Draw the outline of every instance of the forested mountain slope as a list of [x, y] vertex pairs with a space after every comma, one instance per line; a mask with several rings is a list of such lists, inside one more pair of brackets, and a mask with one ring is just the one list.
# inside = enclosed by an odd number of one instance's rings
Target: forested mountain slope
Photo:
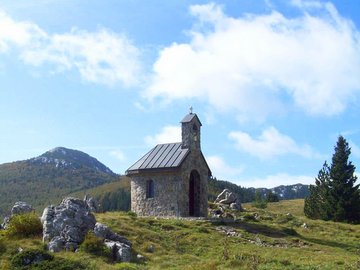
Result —
[[71, 193], [98, 186], [107, 183], [117, 181], [120, 175], [114, 174], [111, 170], [94, 158], [83, 152], [59, 147], [45, 153], [38, 157], [27, 160], [8, 163], [0, 165], [0, 216], [3, 216], [16, 201], [25, 201], [33, 205], [36, 209], [40, 210], [49, 204], [57, 204], [65, 196]]

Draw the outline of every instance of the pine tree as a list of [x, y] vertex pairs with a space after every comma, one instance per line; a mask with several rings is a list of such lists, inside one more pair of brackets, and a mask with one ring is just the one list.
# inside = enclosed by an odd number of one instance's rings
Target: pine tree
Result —
[[254, 207], [263, 209], [267, 207], [267, 202], [264, 198], [263, 200], [260, 190], [256, 190], [255, 195], [255, 199], [253, 203], [252, 204]]
[[270, 190], [269, 190], [266, 196], [266, 201], [269, 202], [279, 202], [279, 199], [277, 195], [275, 194]]
[[339, 136], [332, 159], [332, 162], [330, 167], [325, 162], [316, 179], [315, 186], [310, 185], [310, 194], [305, 200], [304, 212], [307, 217], [311, 218], [338, 221], [352, 222], [356, 223], [360, 223], [360, 197], [359, 184], [355, 185], [357, 178], [355, 175], [355, 167], [350, 160], [350, 163], [348, 160], [351, 153], [351, 149], [345, 139], [341, 136]]
[[360, 185], [355, 185], [357, 178], [354, 173], [356, 168], [352, 163], [348, 161], [351, 150], [348, 144], [344, 138], [341, 135], [338, 139], [334, 154], [332, 158], [332, 162], [330, 170], [329, 197], [328, 203], [332, 210], [330, 218], [335, 221], [339, 221], [360, 222], [360, 199], [358, 190]]
[[304, 212], [307, 217], [315, 219], [320, 219], [327, 220], [330, 218], [329, 215], [330, 210], [329, 209], [328, 199], [329, 187], [328, 189], [330, 178], [330, 168], [325, 160], [323, 167], [319, 172], [318, 176], [315, 180], [315, 185], [310, 185], [309, 190], [309, 196], [305, 200]]

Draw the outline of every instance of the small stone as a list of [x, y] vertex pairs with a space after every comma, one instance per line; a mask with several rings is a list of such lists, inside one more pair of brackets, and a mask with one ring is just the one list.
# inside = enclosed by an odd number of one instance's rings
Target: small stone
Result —
[[145, 257], [143, 255], [139, 254], [138, 253], [136, 257], [139, 262], [144, 262], [145, 261]]
[[155, 246], [151, 244], [151, 246], [150, 244], [147, 248], [147, 251], [150, 253], [154, 253], [155, 251]]

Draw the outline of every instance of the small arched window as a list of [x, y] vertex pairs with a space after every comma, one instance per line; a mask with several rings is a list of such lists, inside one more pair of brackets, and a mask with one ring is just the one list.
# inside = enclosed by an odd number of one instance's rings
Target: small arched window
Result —
[[153, 198], [154, 196], [154, 181], [152, 180], [147, 180], [146, 185], [146, 197], [149, 198]]
[[196, 142], [198, 139], [198, 128], [196, 124], [193, 124], [192, 128], [193, 132], [193, 140]]

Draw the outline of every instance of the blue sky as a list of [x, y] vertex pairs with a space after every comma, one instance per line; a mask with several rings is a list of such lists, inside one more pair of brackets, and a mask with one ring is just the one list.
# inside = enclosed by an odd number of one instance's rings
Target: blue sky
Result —
[[186, 1], [124, 0], [120, 1], [50, 0], [3, 0], [0, 4], [0, 163], [31, 158], [57, 146], [62, 146], [87, 152], [118, 173], [122, 173], [157, 143], [180, 141], [180, 121], [192, 105], [202, 122], [202, 149], [215, 177], [232, 181], [242, 186], [273, 187], [281, 184], [312, 183], [325, 160], [330, 161], [337, 138], [341, 134], [348, 140], [352, 148], [351, 161], [360, 167], [360, 19], [360, 5], [357, 0], [347, 1], [276, 1], [270, 0]]

